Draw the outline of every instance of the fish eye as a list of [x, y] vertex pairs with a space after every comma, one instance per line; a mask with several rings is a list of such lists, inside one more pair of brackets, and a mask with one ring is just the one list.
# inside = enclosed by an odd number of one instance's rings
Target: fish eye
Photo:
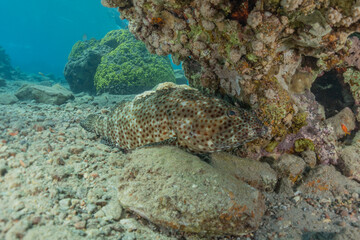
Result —
[[228, 110], [227, 114], [229, 117], [233, 117], [237, 116], [237, 112], [233, 110]]

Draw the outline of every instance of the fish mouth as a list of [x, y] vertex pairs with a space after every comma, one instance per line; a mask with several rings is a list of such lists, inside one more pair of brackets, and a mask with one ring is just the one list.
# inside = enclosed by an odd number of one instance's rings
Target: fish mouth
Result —
[[[218, 149], [218, 151], [235, 148], [240, 146], [249, 141], [244, 140], [246, 139], [237, 138], [235, 133], [235, 135], [232, 135], [227, 138], [222, 140], [223, 141], [216, 143], [218, 144], [214, 144], [216, 149]], [[222, 135], [221, 133], [220, 136]]]
[[[228, 149], [235, 148], [241, 146], [258, 138], [266, 137], [268, 133], [269, 129], [264, 125], [261, 126], [261, 127], [249, 129], [248, 128], [247, 133], [248, 134], [244, 133], [243, 125], [240, 125], [235, 127], [237, 130], [233, 132], [230, 136], [214, 146], [216, 146], [216, 148], [224, 149]], [[226, 134], [229, 134], [229, 131], [225, 131], [221, 133], [220, 132], [219, 136]]]

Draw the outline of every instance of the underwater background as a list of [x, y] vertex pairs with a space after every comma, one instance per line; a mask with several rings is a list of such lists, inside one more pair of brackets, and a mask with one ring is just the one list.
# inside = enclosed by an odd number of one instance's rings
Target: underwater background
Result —
[[246, 0], [5, 0], [0, 2], [0, 240], [64, 239], [225, 240], [282, 240], [295, 239], [360, 240], [360, 0], [326, 1], [278, 0], [274, 1]]
[[[32, 1], [22, 0], [17, 1], [0, 1], [0, 20], [1, 24], [0, 39], [0, 44], [10, 56], [13, 67], [20, 67], [23, 71], [36, 73], [38, 72], [55, 74], [57, 76], [63, 76], [63, 70], [72, 47], [75, 41], [93, 38], [101, 38], [109, 31], [126, 26], [126, 20], [122, 27], [117, 24], [119, 14], [116, 9], [104, 8], [99, 1], [93, 0], [53, 0], [49, 1], [45, 0], [36, 0]], [[86, 4], [86, 8], [82, 7]]]

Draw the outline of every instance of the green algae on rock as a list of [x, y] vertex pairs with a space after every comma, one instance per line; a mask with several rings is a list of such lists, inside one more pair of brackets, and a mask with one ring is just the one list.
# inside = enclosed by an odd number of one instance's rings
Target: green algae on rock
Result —
[[94, 77], [94, 83], [98, 93], [107, 92], [114, 94], [134, 94], [149, 90], [159, 83], [166, 82], [175, 82], [175, 75], [168, 58], [150, 54], [146, 49], [145, 44], [135, 39], [135, 38], [128, 30], [117, 30], [109, 32], [101, 41], [100, 44], [111, 46], [117, 46], [113, 51], [103, 56]]
[[85, 50], [92, 49], [93, 49], [98, 45], [100, 41], [95, 39], [96, 38], [91, 38], [93, 39], [83, 41], [79, 41], [74, 44], [70, 53], [68, 57], [68, 59], [75, 58], [77, 58], [81, 56]]
[[127, 94], [136, 94], [152, 88], [156, 85], [162, 82], [175, 82], [175, 76], [168, 57], [150, 54], [146, 49], [145, 44], [138, 40], [127, 30], [116, 30], [108, 32], [102, 40], [91, 39], [87, 41], [78, 41], [73, 47], [69, 55], [69, 61], [65, 68], [64, 74], [73, 92], [85, 91], [92, 94], [96, 93]]
[[298, 152], [303, 152], [309, 150], [314, 151], [315, 149], [314, 143], [309, 139], [302, 138], [295, 141], [295, 145], [294, 148], [295, 152], [300, 153]]

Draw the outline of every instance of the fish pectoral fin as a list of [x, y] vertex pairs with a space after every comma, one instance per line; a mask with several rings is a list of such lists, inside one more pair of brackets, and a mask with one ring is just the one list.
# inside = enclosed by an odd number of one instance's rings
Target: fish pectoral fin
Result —
[[151, 143], [146, 145], [144, 145], [138, 148], [150, 147], [157, 146], [172, 145], [176, 145], [177, 141], [177, 137], [174, 137], [167, 139], [163, 141]]
[[87, 116], [86, 119], [85, 119], [80, 122], [80, 126], [86, 130], [86, 131], [91, 132], [95, 132], [96, 124], [99, 118], [99, 116], [95, 114], [91, 114]]
[[103, 136], [100, 141], [100, 143], [101, 143], [108, 146], [113, 147], [118, 147], [113, 143], [112, 142], [108, 137], [105, 137]]
[[101, 143], [108, 146], [113, 148], [117, 148], [124, 153], [129, 153], [129, 149], [122, 148], [119, 146], [115, 144], [107, 137], [102, 137], [100, 141], [100, 143]]

